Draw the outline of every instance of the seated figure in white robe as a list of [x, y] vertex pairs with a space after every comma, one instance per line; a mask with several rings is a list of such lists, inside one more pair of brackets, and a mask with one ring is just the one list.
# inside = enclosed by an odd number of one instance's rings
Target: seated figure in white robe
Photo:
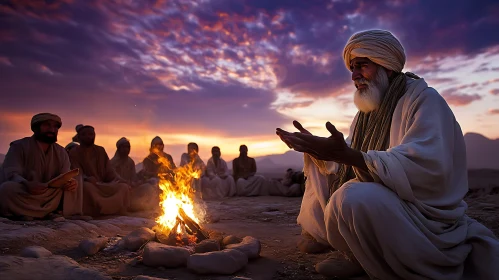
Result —
[[202, 183], [203, 199], [217, 199], [225, 197], [230, 197], [236, 195], [236, 187], [235, 182], [233, 178], [230, 174], [227, 164], [221, 157], [221, 152], [219, 147], [216, 146], [211, 149], [212, 157], [207, 161], [206, 171], [206, 175], [202, 179]]
[[[303, 172], [295, 172], [291, 169], [287, 169], [283, 179], [269, 179], [267, 183], [267, 187], [268, 189], [269, 195], [274, 196], [283, 196], [294, 197], [303, 195], [302, 189], [303, 179]], [[298, 177], [302, 177], [301, 179]]]
[[[328, 277], [348, 278], [365, 273], [372, 279], [499, 279], [499, 242], [490, 230], [465, 214], [468, 205], [462, 200], [468, 191], [465, 144], [461, 129], [450, 108], [440, 94], [422, 79], [411, 73], [403, 73], [405, 54], [402, 45], [389, 31], [371, 30], [358, 33], [350, 38], [343, 52], [345, 65], [352, 71], [352, 79], [357, 89], [354, 95], [354, 102], [359, 111], [354, 119], [347, 140], [329, 121], [325, 126], [332, 135], [328, 138], [313, 136], [296, 121], [294, 126], [301, 132], [291, 133], [278, 129], [277, 133], [286, 144], [297, 151], [304, 152], [306, 187], [298, 222], [315, 241], [338, 250], [332, 257], [318, 264], [315, 270]], [[328, 184], [328, 177], [333, 173], [335, 177], [332, 184]]]
[[204, 174], [206, 167], [205, 163], [201, 159], [198, 154], [200, 149], [196, 143], [190, 142], [187, 147], [187, 153], [184, 153], [181, 155], [180, 166], [183, 167], [191, 163], [191, 168], [195, 171], [199, 173], [199, 178], [193, 179], [191, 185], [197, 195], [201, 198], [202, 196], [201, 182], [201, 178]]
[[255, 159], [248, 156], [248, 149], [246, 145], [241, 145], [239, 149], [240, 153], [239, 157], [233, 160], [233, 173], [234, 179], [236, 183], [237, 195], [240, 196], [256, 196], [269, 195], [267, 182], [264, 177], [260, 175], [256, 175], [257, 168]]

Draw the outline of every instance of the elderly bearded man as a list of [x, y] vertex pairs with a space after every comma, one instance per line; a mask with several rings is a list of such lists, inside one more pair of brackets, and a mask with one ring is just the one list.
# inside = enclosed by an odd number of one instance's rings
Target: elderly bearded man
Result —
[[60, 117], [49, 113], [42, 113], [34, 116], [31, 121], [31, 129], [34, 133], [33, 136], [17, 140], [11, 143], [3, 165], [5, 180], [0, 186], [0, 215], [18, 217], [29, 220], [36, 218], [42, 218], [56, 211], [62, 205], [62, 215], [67, 216], [82, 215], [82, 190], [75, 179], [71, 179], [63, 188], [53, 188], [46, 183], [52, 179], [71, 170], [69, 157], [65, 149], [56, 143], [59, 129], [62, 124]]
[[[499, 242], [489, 229], [465, 215], [467, 206], [463, 199], [468, 190], [465, 143], [460, 127], [444, 99], [422, 79], [410, 73], [402, 73], [406, 58], [402, 44], [388, 31], [372, 30], [354, 34], [345, 46], [343, 54], [345, 64], [352, 73], [352, 79], [357, 89], [353, 100], [359, 110], [352, 124], [347, 141], [329, 121], [325, 126], [332, 135], [328, 138], [313, 136], [297, 122], [293, 123], [300, 132], [290, 133], [277, 128], [277, 133], [291, 148], [304, 153], [305, 173], [307, 177], [307, 186], [298, 220], [302, 228], [322, 244], [329, 245], [338, 250], [334, 255], [316, 266], [317, 271], [325, 276], [350, 277], [366, 272], [370, 277], [386, 280], [395, 279], [499, 279]], [[337, 174], [329, 192], [326, 178], [328, 174]]]

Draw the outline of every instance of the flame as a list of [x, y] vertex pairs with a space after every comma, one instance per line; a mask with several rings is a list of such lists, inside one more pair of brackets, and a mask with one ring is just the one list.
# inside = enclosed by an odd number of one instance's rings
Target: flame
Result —
[[[157, 226], [164, 234], [168, 235], [175, 226], [180, 217], [179, 210], [182, 209], [186, 214], [190, 218], [198, 224], [204, 219], [204, 210], [200, 203], [194, 203], [195, 191], [192, 187], [193, 180], [201, 177], [202, 170], [195, 169], [192, 163], [179, 167], [174, 170], [170, 168], [168, 160], [160, 156], [159, 161], [168, 172], [159, 175], [160, 179], [159, 186], [162, 192], [160, 195], [160, 203], [162, 214], [156, 220]], [[177, 233], [182, 239], [186, 234], [185, 226], [182, 222], [177, 228]]]

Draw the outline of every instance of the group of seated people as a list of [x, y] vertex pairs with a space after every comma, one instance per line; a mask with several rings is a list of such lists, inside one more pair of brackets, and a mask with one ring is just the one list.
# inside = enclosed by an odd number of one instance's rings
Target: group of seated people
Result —
[[[56, 143], [59, 128], [63, 125], [60, 116], [48, 113], [34, 115], [31, 122], [32, 135], [12, 142], [0, 172], [0, 215], [16, 219], [31, 220], [35, 218], [53, 218], [59, 216], [74, 218], [116, 214], [123, 215], [131, 211], [152, 210], [158, 207], [160, 191], [158, 184], [163, 174], [173, 174], [177, 168], [171, 156], [164, 152], [164, 143], [160, 137], [156, 137], [152, 140], [149, 154], [143, 161], [143, 168], [137, 174], [134, 161], [129, 157], [131, 148], [130, 141], [123, 137], [116, 142], [116, 154], [110, 160], [104, 148], [95, 144], [95, 128], [89, 125], [78, 125], [72, 142], [64, 148]], [[244, 144], [240, 148], [240, 156], [233, 161], [233, 172], [231, 176], [226, 162], [221, 157], [220, 147], [212, 147], [212, 156], [205, 165], [198, 154], [199, 148], [196, 143], [189, 143], [187, 152], [181, 155], [180, 167], [188, 165], [199, 172], [200, 177], [193, 180], [192, 186], [202, 199], [214, 199], [233, 196], [279, 195], [286, 196], [299, 196], [303, 194], [304, 182], [303, 174], [288, 170], [283, 180], [268, 180], [256, 173], [256, 161], [248, 155], [248, 149]], [[60, 188], [52, 187], [48, 181], [77, 167], [80, 173]]]

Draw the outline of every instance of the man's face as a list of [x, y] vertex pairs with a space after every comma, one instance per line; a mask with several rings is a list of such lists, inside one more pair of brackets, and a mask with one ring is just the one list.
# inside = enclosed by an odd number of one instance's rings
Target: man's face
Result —
[[194, 157], [198, 152], [195, 146], [193, 145], [188, 145], [187, 149], [189, 156]]
[[93, 145], [95, 141], [95, 130], [92, 128], [88, 127], [80, 130], [80, 131], [78, 134], [78, 136], [80, 143], [84, 145], [89, 146]]
[[239, 152], [240, 150], [240, 155], [245, 156], [247, 156], [248, 152], [248, 148], [245, 146], [241, 146]]
[[385, 94], [389, 86], [389, 82], [387, 72], [387, 70], [366, 58], [359, 57], [352, 60], [351, 63], [352, 79], [357, 90], [354, 95], [354, 102], [359, 110], [366, 113], [378, 109]]
[[164, 148], [164, 145], [161, 141], [160, 143], [155, 143], [153, 146], [153, 150], [159, 152], [163, 152]]
[[220, 149], [212, 149], [212, 157], [216, 159], [219, 159], [221, 157], [221, 153]]
[[123, 157], [127, 157], [129, 155], [131, 148], [130, 143], [126, 142], [128, 143], [121, 144], [118, 148], [118, 151], [119, 155]]
[[57, 138], [59, 126], [59, 123], [56, 122], [52, 120], [47, 120], [49, 121], [45, 121], [40, 124], [38, 129], [34, 133], [35, 139], [41, 142], [49, 144], [55, 143], [57, 142]]

